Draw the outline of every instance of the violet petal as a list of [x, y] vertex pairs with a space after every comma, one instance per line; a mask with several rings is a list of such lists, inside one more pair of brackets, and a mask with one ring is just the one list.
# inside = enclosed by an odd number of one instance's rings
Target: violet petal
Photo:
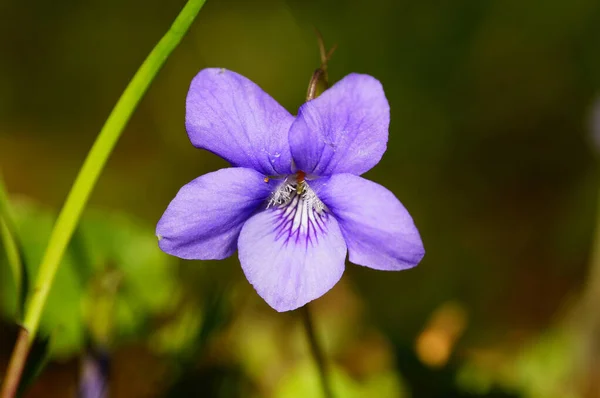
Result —
[[349, 173], [359, 175], [367, 171], [378, 163], [386, 149], [390, 117], [389, 105], [380, 82], [371, 76], [358, 74], [350, 74], [337, 83], [317, 98], [304, 104], [300, 109], [297, 117], [291, 128], [289, 136], [291, 151], [297, 168], [311, 174], [324, 176], [336, 173]]
[[346, 246], [337, 222], [330, 214], [324, 213], [310, 216], [306, 213], [299, 213], [308, 209], [300, 207], [292, 212], [271, 208], [256, 214], [247, 221], [243, 227], [238, 240], [239, 259], [245, 275], [261, 297], [274, 309], [281, 312], [296, 309], [321, 296], [331, 289], [340, 279], [345, 268]]
[[347, 244], [350, 261], [356, 264], [380, 270], [401, 270], [413, 267], [418, 264], [424, 255], [424, 248], [418, 231], [409, 213], [392, 192], [380, 185], [352, 174], [339, 174], [331, 177], [320, 184], [313, 184], [318, 196], [330, 209], [338, 221]]
[[190, 140], [194, 146], [208, 150], [220, 156], [235, 166], [252, 168], [266, 175], [289, 174], [291, 166], [291, 156], [288, 141], [288, 131], [294, 119], [284, 108], [252, 81], [234, 72], [225, 69], [209, 68], [198, 73], [191, 83], [186, 102], [186, 127]]
[[156, 233], [159, 238], [159, 246], [164, 252], [186, 259], [223, 259], [233, 254], [236, 248], [237, 239], [243, 224], [270, 193], [272, 188], [271, 184], [265, 183], [261, 174], [254, 170], [243, 168], [226, 168], [204, 175], [183, 186], [171, 202], [157, 225]]

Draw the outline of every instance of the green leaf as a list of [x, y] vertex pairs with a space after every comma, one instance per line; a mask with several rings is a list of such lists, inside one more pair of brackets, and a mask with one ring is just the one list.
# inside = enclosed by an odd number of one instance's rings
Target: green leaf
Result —
[[[61, 263], [41, 321], [41, 330], [51, 335], [50, 351], [52, 356], [67, 357], [82, 350], [87, 338], [91, 335], [93, 341], [107, 344], [122, 339], [143, 338], [150, 334], [148, 326], [154, 317], [170, 311], [179, 294], [176, 279], [178, 269], [176, 259], [161, 252], [157, 245], [153, 227], [122, 214], [92, 210], [85, 215]], [[54, 219], [52, 212], [32, 202], [21, 198], [13, 203], [18, 234], [23, 237], [24, 255], [29, 273], [36, 274]], [[9, 278], [3, 278], [7, 268], [0, 266], [0, 309], [5, 316], [14, 313], [15, 302], [14, 298], [15, 290]]]
[[[366, 380], [360, 381], [353, 380], [341, 367], [331, 366], [330, 377], [332, 389], [334, 397], [353, 398], [377, 398], [381, 397], [396, 398], [407, 397], [400, 380], [392, 370], [374, 375]], [[278, 398], [297, 398], [306, 397], [323, 398], [323, 392], [318, 372], [315, 364], [308, 360], [301, 362], [287, 374], [279, 385], [274, 396]]]
[[88, 273], [92, 275], [84, 306], [88, 313], [94, 313], [93, 309], [95, 301], [102, 296], [115, 295], [114, 322], [119, 335], [124, 337], [142, 334], [150, 316], [168, 311], [179, 295], [175, 276], [177, 271], [176, 259], [163, 253], [158, 247], [154, 233], [154, 226], [146, 225], [123, 214], [90, 211], [84, 218], [81, 227], [81, 238], [90, 262]]
[[16, 230], [10, 203], [4, 185], [1, 175], [0, 176], [0, 239], [3, 245], [8, 264], [11, 270], [14, 283], [14, 295], [16, 301], [15, 318], [21, 323], [24, 312], [25, 301], [28, 293], [29, 281], [27, 269], [25, 264], [23, 247]]

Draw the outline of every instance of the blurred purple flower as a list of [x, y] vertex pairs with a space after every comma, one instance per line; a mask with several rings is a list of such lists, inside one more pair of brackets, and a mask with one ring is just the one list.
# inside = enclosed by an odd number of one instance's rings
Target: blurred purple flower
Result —
[[108, 398], [108, 393], [109, 355], [103, 351], [97, 351], [89, 350], [83, 358], [81, 366], [79, 384], [77, 398]]
[[369, 75], [350, 74], [315, 99], [300, 106], [297, 118], [293, 116], [254, 83], [239, 74], [222, 69], [204, 69], [193, 79], [186, 101], [186, 129], [193, 145], [219, 155], [234, 166], [201, 176], [183, 187], [169, 205], [157, 226], [160, 248], [167, 253], [186, 259], [223, 259], [232, 255], [238, 248], [240, 262], [246, 277], [263, 299], [277, 311], [293, 310], [323, 295], [337, 283], [343, 274], [347, 250], [350, 262], [380, 270], [403, 270], [417, 265], [425, 253], [421, 239], [409, 213], [390, 191], [379, 185], [359, 177], [378, 163], [386, 149], [389, 123], [389, 105], [379, 82]]

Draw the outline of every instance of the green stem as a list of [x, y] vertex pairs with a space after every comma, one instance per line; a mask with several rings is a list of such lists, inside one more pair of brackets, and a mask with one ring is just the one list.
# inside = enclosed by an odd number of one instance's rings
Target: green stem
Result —
[[4, 246], [15, 284], [15, 288], [17, 300], [17, 317], [20, 321], [22, 314], [22, 306], [23, 300], [22, 296], [25, 290], [23, 284], [24, 279], [23, 270], [23, 265], [16, 230], [16, 225], [12, 213], [8, 197], [1, 174], [0, 175], [0, 237]]
[[24, 324], [30, 334], [30, 339], [35, 335], [43, 308], [59, 264], [82, 213], [83, 209], [98, 178], [105, 164], [115, 145], [136, 107], [167, 58], [179, 43], [206, 0], [190, 0], [179, 14], [171, 27], [155, 47], [138, 70], [118, 101], [99, 134], [84, 163], [72, 187], [52, 232], [48, 246], [42, 261], [32, 295], [28, 304]]
[[311, 312], [307, 304], [300, 309], [305, 330], [307, 335], [307, 339], [314, 359], [318, 367], [324, 398], [333, 398], [333, 393], [331, 387], [329, 376], [328, 368], [324, 353], [318, 341], [315, 330]]
[[[9, 224], [3, 216], [0, 216], [0, 237], [5, 249], [7, 258], [14, 280], [17, 300], [20, 300], [21, 294], [21, 290], [22, 277], [20, 256], [17, 244], [10, 227]], [[20, 319], [22, 314], [18, 304], [17, 307], [17, 318]]]
[[[41, 263], [35, 284], [27, 304], [23, 327], [28, 333], [29, 347], [36, 334], [43, 309], [59, 265], [89, 197], [109, 156], [136, 107], [168, 57], [180, 42], [206, 0], [189, 0], [166, 33], [145, 60], [119, 99], [105, 123], [78, 174], [54, 227], [44, 256]], [[14, 351], [10, 366], [18, 366]], [[6, 384], [14, 383], [15, 380], [5, 380], [3, 392], [7, 389]], [[2, 393], [1, 398], [13, 398], [7, 393]], [[20, 372], [17, 372], [16, 383], [20, 377]], [[7, 372], [13, 376], [15, 372]]]

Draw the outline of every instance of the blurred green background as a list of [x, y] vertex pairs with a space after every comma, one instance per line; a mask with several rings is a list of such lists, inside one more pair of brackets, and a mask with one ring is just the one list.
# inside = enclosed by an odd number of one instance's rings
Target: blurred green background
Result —
[[[328, 67], [332, 82], [351, 72], [370, 73], [382, 82], [391, 106], [390, 141], [382, 162], [365, 176], [391, 189], [411, 212], [428, 251], [421, 265], [407, 272], [384, 273], [349, 264], [341, 283], [315, 304], [316, 324], [332, 364], [337, 397], [516, 397], [539, 398], [600, 397], [600, 256], [594, 257], [599, 179], [591, 109], [600, 87], [600, 3], [596, 0], [370, 0], [255, 0], [208, 0], [188, 35], [160, 73], [126, 129], [101, 178], [57, 278], [42, 323], [42, 335], [49, 337], [51, 360], [27, 397], [63, 397], [75, 395], [85, 359], [100, 351], [110, 362], [109, 380], [111, 397], [320, 397], [318, 378], [296, 313], [276, 314], [259, 298], [245, 279], [235, 256], [223, 262], [182, 262], [158, 251], [153, 226], [179, 188], [197, 176], [227, 166], [220, 158], [191, 146], [184, 128], [185, 98], [191, 78], [204, 67], [225, 67], [251, 78], [294, 114], [303, 101], [309, 79], [320, 60], [313, 26], [321, 30], [327, 45], [339, 45]], [[55, 217], [92, 142], [122, 90], [183, 5], [184, 1], [2, 0], [0, 8], [0, 163], [14, 209], [30, 273], [35, 273]], [[16, 333], [14, 288], [4, 254], [0, 256], [0, 371], [5, 368]]]

